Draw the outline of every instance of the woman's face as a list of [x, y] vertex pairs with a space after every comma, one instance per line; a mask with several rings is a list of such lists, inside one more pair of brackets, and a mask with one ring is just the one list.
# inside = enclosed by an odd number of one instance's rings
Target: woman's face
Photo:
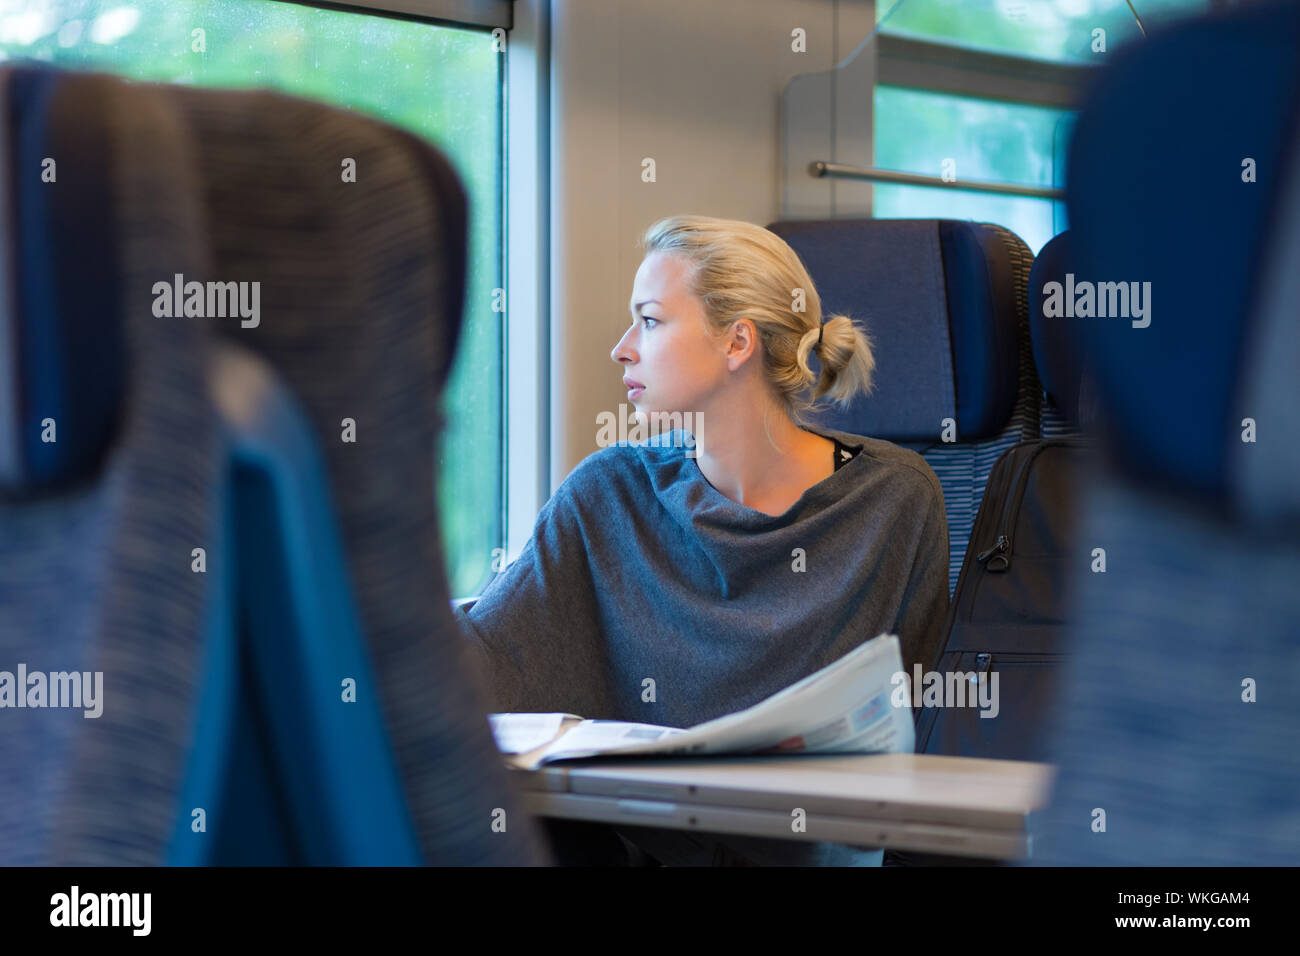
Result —
[[688, 289], [689, 265], [680, 257], [654, 251], [643, 260], [635, 279], [631, 303], [632, 323], [610, 354], [613, 360], [621, 364], [629, 401], [640, 415], [656, 412], [701, 412], [709, 397], [725, 382], [728, 369], [728, 336], [712, 337], [708, 334], [703, 303]]

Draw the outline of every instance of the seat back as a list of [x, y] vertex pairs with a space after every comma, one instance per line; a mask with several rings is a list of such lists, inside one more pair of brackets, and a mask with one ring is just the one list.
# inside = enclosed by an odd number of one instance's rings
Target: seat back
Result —
[[875, 388], [843, 409], [831, 405], [812, 419], [826, 426], [895, 442], [921, 453], [941, 481], [949, 528], [951, 593], [954, 589], [988, 478], [997, 457], [1017, 442], [1038, 435], [1039, 387], [1032, 361], [1027, 325], [1027, 283], [1032, 256], [1024, 242], [1005, 228], [992, 224], [953, 220], [840, 219], [778, 222], [767, 226], [790, 244], [808, 269], [820, 296], [824, 315], [842, 312], [862, 322], [871, 340], [876, 361]]
[[[207, 386], [219, 423], [222, 469], [218, 477], [218, 536], [211, 551], [213, 590], [205, 633], [199, 707], [179, 806], [190, 811], [179, 816], [166, 861], [178, 865], [418, 865], [421, 853], [384, 723], [371, 660], [361, 631], [319, 450], [296, 401], [263, 360], [235, 346], [221, 343], [210, 351]], [[205, 826], [195, 827], [199, 807]]]
[[[1300, 709], [1294, 689], [1300, 560], [1300, 409], [1295, 378], [1300, 302], [1300, 125], [1299, 8], [1266, 3], [1186, 22], [1117, 55], [1085, 102], [1070, 149], [1068, 191], [1073, 257], [1089, 282], [1150, 282], [1149, 316], [1089, 317], [1074, 323], [1095, 381], [1107, 454], [1104, 469], [1085, 484], [1080, 529], [1082, 548], [1104, 550], [1105, 568], [1081, 560], [1074, 573], [1072, 655], [1051, 750], [1060, 769], [1051, 808], [1034, 826], [1035, 856], [1045, 863], [1128, 865], [1293, 865], [1300, 861], [1296, 795], [1300, 790], [1300, 755], [1294, 740]], [[1116, 151], [1115, 142], [1140, 143], [1140, 148]]]
[[[1041, 438], [1074, 437], [1080, 434], [1087, 407], [1083, 377], [1081, 346], [1074, 336], [1068, 322], [1061, 314], [1065, 297], [1075, 288], [1076, 268], [1069, 246], [1070, 235], [1068, 230], [1050, 239], [1035, 258], [1029, 274], [1029, 329], [1035, 368], [1043, 390], [1040, 424]], [[1081, 409], [1081, 396], [1085, 401]], [[1086, 279], [1081, 273], [1077, 278]]]
[[918, 752], [1000, 759], [1045, 760], [1049, 726], [1058, 715], [1060, 675], [1065, 667], [1069, 614], [1068, 586], [1080, 547], [1076, 532], [1078, 488], [1093, 464], [1094, 446], [1078, 429], [1083, 364], [1079, 347], [1056, 312], [1063, 289], [1072, 285], [1066, 233], [1049, 240], [1032, 266], [1028, 284], [1031, 345], [1042, 391], [1040, 435], [1015, 445], [999, 458], [989, 478], [951, 606], [944, 638], [930, 670], [942, 675], [976, 674], [997, 697], [977, 709], [936, 700], [918, 715]]
[[[210, 269], [183, 136], [175, 117], [152, 96], [126, 102], [99, 79], [41, 69], [0, 69], [0, 178], [4, 259], [0, 292], [0, 432], [4, 433], [3, 502], [0, 502], [0, 863], [73, 865], [154, 864], [163, 861], [178, 813], [177, 797], [192, 743], [191, 720], [201, 679], [201, 655], [211, 578], [191, 570], [192, 551], [213, 539], [215, 480], [219, 470], [218, 432], [196, 384], [205, 368], [204, 330], [192, 322], [163, 322], [153, 317], [151, 283], [168, 273], [204, 274]], [[67, 688], [86, 702], [86, 693], [99, 685], [95, 707], [14, 707], [16, 694], [34, 704], [20, 671], [69, 675]], [[86, 676], [85, 687], [71, 688], [71, 674]]]
[[[6, 863], [147, 864], [165, 862], [516, 863], [546, 860], [537, 831], [517, 803], [488, 731], [476, 675], [464, 670], [439, 553], [433, 463], [438, 398], [456, 341], [463, 281], [464, 200], [437, 151], [388, 127], [315, 104], [267, 94], [212, 94], [39, 68], [0, 71], [8, 92], [5, 199], [17, 198], [18, 235], [37, 236], [4, 274], [7, 337], [2, 412], [0, 547], [25, 556], [0, 570], [0, 652], [37, 670], [102, 672], [104, 714], [26, 710], [0, 728], [0, 762], [23, 769], [0, 784], [0, 845]], [[175, 276], [187, 281], [259, 282], [260, 322], [228, 315], [162, 314]], [[33, 456], [31, 432], [52, 416], [74, 423], [77, 455]], [[323, 191], [345, 156], [359, 160], [364, 187], [351, 194]], [[29, 199], [44, 156], [63, 174], [42, 205]], [[77, 409], [104, 394], [117, 374], [122, 400], [98, 418]], [[116, 327], [122, 348], [102, 349], [103, 375], [75, 374]], [[343, 445], [344, 416], [356, 422], [359, 443]]]
[[454, 356], [463, 308], [467, 239], [467, 197], [448, 161], [436, 148], [400, 130], [343, 110], [271, 92], [239, 93], [172, 86], [161, 89], [201, 147], [194, 155], [216, 268], [224, 280], [260, 281], [261, 321], [255, 326], [216, 318], [211, 331], [265, 358], [292, 391], [319, 441], [389, 734], [427, 860], [508, 863], [541, 858], [534, 827], [517, 805], [488, 728], [479, 674], [467, 671], [460, 634], [454, 622], [440, 542], [434, 448], [443, 423], [439, 395]]

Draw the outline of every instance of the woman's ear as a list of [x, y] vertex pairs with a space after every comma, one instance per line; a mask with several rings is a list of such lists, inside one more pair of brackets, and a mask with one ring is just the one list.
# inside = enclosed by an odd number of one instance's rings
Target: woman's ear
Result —
[[756, 351], [758, 347], [758, 338], [756, 328], [752, 320], [742, 317], [734, 322], [729, 330], [727, 355], [728, 369], [734, 371], [740, 368]]

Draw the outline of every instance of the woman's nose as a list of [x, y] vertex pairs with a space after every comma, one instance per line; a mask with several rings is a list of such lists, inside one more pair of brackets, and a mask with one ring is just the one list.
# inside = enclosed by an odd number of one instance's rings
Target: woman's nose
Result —
[[611, 351], [611, 359], [616, 362], [632, 361], [632, 351], [628, 344], [628, 337], [631, 333], [630, 328], [619, 340]]

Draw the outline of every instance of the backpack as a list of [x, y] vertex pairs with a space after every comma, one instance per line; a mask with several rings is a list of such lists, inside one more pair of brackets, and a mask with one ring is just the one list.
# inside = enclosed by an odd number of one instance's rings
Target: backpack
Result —
[[[917, 753], [1049, 762], [1047, 749], [1064, 658], [1064, 642], [1066, 638], [1065, 587], [1078, 562], [1090, 559], [1073, 538], [1075, 489], [1091, 455], [1091, 441], [1078, 437], [1043, 438], [1014, 444], [994, 463], [971, 535], [947, 619], [944, 636], [929, 669], [940, 674], [943, 684], [964, 683], [967, 706], [921, 706], [917, 715]], [[892, 851], [886, 854], [886, 865], [986, 863], [991, 861]], [[979, 716], [983, 710], [998, 709], [992, 719]], [[972, 676], [950, 681], [949, 676], [957, 672]]]

